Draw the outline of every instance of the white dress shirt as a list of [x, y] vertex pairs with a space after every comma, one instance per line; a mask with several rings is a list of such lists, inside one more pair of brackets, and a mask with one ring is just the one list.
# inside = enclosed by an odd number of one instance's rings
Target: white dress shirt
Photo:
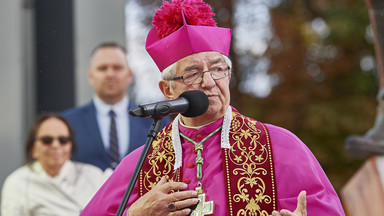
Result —
[[82, 210], [112, 172], [109, 168], [104, 172], [96, 166], [77, 162], [67, 161], [63, 166], [61, 170], [57, 176], [52, 177], [46, 173], [39, 162], [36, 161], [31, 164], [25, 165], [17, 169], [8, 176], [5, 181], [3, 186], [2, 193], [1, 213], [5, 216], [31, 216], [35, 215], [42, 216], [50, 215], [61, 216], [77, 216]]
[[127, 97], [125, 97], [119, 102], [113, 105], [105, 104], [100, 98], [95, 95], [93, 98], [93, 101], [95, 105], [97, 113], [97, 119], [100, 131], [104, 146], [107, 152], [109, 149], [109, 140], [110, 120], [109, 111], [112, 110], [114, 111], [116, 115], [115, 119], [118, 139], [119, 149], [120, 158], [123, 158], [128, 150], [129, 140], [128, 142], [129, 132], [129, 126], [128, 105], [129, 101]]

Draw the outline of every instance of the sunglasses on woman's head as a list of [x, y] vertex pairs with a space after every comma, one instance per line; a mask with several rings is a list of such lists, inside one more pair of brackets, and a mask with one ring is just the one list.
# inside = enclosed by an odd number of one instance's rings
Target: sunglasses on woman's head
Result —
[[36, 139], [40, 140], [43, 144], [47, 145], [51, 145], [55, 139], [57, 139], [61, 145], [65, 145], [71, 141], [71, 137], [67, 136], [51, 137], [53, 136], [44, 136]]

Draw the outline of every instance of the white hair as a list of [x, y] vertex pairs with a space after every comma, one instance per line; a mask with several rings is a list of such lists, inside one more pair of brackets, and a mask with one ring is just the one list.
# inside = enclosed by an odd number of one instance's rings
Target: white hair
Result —
[[[167, 67], [162, 71], [162, 75], [161, 75], [163, 80], [171, 79], [172, 78], [176, 75], [177, 69], [177, 65], [180, 60], [178, 60]], [[223, 54], [221, 54], [223, 57], [225, 62], [230, 68], [231, 71], [232, 69], [232, 62], [229, 57]], [[174, 84], [173, 80], [168, 80], [170, 86], [173, 88], [175, 87]]]

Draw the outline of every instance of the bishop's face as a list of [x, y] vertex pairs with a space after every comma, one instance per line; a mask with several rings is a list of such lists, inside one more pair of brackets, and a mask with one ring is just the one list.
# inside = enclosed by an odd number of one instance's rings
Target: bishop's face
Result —
[[[209, 102], [208, 110], [202, 115], [197, 117], [191, 118], [182, 117], [184, 122], [192, 126], [200, 125], [215, 121], [223, 117], [225, 114], [230, 102], [230, 92], [229, 88], [230, 76], [220, 79], [214, 80], [209, 72], [203, 74], [203, 79], [201, 83], [197, 84], [187, 85], [181, 80], [174, 80], [174, 88], [170, 86], [168, 81], [160, 80], [160, 88], [165, 96], [170, 100], [176, 99], [183, 92], [191, 90], [199, 90], [204, 92], [208, 96]], [[215, 66], [226, 65], [223, 55], [217, 52], [202, 52], [200, 53], [196, 53], [179, 60], [177, 64], [177, 71], [175, 76], [181, 76], [186, 72], [192, 69], [207, 71]]]

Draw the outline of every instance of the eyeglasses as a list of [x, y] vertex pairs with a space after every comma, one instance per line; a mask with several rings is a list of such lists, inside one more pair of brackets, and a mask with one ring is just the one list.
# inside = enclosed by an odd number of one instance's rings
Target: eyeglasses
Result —
[[51, 145], [55, 139], [57, 139], [61, 145], [65, 145], [71, 141], [72, 139], [71, 137], [67, 136], [51, 137], [53, 136], [42, 136], [44, 137], [35, 138], [39, 140], [44, 144], [47, 145]]
[[209, 72], [213, 80], [217, 80], [222, 79], [230, 75], [230, 67], [227, 65], [219, 65], [221, 66], [216, 66], [211, 68], [207, 71], [197, 70], [193, 70], [185, 72], [182, 76], [179, 76], [171, 78], [165, 79], [166, 80], [178, 80], [182, 79], [185, 84], [188, 85], [196, 84], [200, 84], [203, 80], [204, 73]]

